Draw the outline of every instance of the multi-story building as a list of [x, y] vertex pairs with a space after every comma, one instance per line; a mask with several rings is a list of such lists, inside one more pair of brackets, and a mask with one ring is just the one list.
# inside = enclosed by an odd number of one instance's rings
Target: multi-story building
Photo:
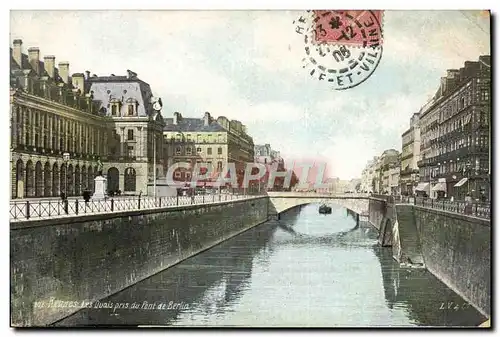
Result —
[[222, 116], [215, 119], [207, 111], [202, 118], [191, 118], [183, 117], [181, 113], [175, 112], [172, 118], [166, 118], [166, 124], [163, 130], [163, 134], [166, 144], [164, 156], [168, 158], [165, 169], [173, 164], [182, 162], [191, 164], [191, 169], [179, 169], [174, 172], [174, 179], [181, 181], [190, 181], [192, 176], [192, 168], [198, 163], [205, 163], [213, 174], [213, 178], [225, 168], [228, 163], [234, 163], [238, 174], [238, 179], [241, 180], [247, 163], [254, 161], [254, 146], [252, 137], [247, 134], [246, 127], [236, 120], [229, 121], [226, 117]]
[[[278, 171], [286, 171], [285, 166], [284, 159], [280, 156], [280, 152], [272, 149], [269, 143], [264, 145], [255, 145], [254, 150], [255, 158], [255, 162], [265, 165], [266, 169], [266, 173], [260, 180], [260, 185], [259, 189], [267, 188], [269, 177], [270, 179], [270, 172], [275, 169]], [[280, 186], [283, 186], [284, 178], [277, 177], [274, 181], [273, 191], [274, 190], [280, 189]]]
[[393, 149], [389, 149], [384, 151], [381, 155], [377, 164], [375, 178], [377, 178], [377, 173], [379, 178], [375, 181], [379, 183], [376, 191], [374, 191], [375, 193], [386, 194], [391, 194], [390, 175], [391, 177], [390, 171], [391, 167], [397, 166], [399, 167], [400, 158], [400, 154], [397, 150]]
[[436, 98], [435, 96], [423, 106], [420, 111], [420, 131], [421, 135], [420, 152], [420, 159], [417, 164], [419, 168], [419, 182], [414, 190], [415, 194], [431, 195], [431, 181], [434, 180], [435, 174], [435, 158], [437, 154], [437, 143], [439, 120], [439, 107], [436, 103]]
[[376, 156], [371, 160], [370, 160], [362, 171], [361, 184], [360, 190], [365, 193], [374, 192], [374, 179], [375, 175], [376, 165], [378, 161], [378, 156]]
[[[108, 179], [108, 191], [135, 194], [147, 190], [147, 175], [151, 168], [152, 149], [151, 141], [154, 134], [160, 135], [163, 123], [159, 110], [154, 110], [149, 85], [138, 79], [136, 74], [130, 71], [128, 76], [91, 77], [89, 72], [70, 75], [68, 62], [59, 62], [59, 68], [55, 67], [55, 56], [47, 56], [41, 61], [39, 48], [30, 48], [27, 55], [22, 52], [22, 40], [17, 39], [10, 50], [11, 56], [10, 70], [11, 148], [12, 198], [37, 197], [51, 197], [65, 195], [80, 195], [86, 189], [94, 190], [94, 179], [100, 169]], [[161, 151], [156, 158], [161, 163]]]
[[423, 109], [421, 120], [422, 127], [426, 124], [425, 139], [422, 133], [421, 153], [422, 157], [419, 163], [421, 183], [429, 184], [431, 197], [445, 196], [463, 199], [468, 193], [475, 199], [479, 199], [482, 194], [489, 198], [490, 188], [490, 132], [491, 110], [491, 61], [490, 56], [480, 56], [477, 62], [467, 61], [460, 70], [453, 69], [447, 71], [447, 76], [441, 79], [441, 84], [432, 101]]
[[410, 127], [402, 135], [402, 150], [401, 155], [400, 178], [400, 190], [402, 195], [414, 195], [414, 189], [418, 183], [418, 163], [420, 155], [420, 129], [419, 120], [420, 114], [418, 113], [414, 113], [410, 120]]
[[388, 181], [389, 189], [389, 193], [392, 195], [400, 195], [401, 190], [400, 189], [400, 166], [399, 162], [397, 162], [389, 165], [388, 176], [389, 174], [389, 183]]
[[255, 145], [254, 149], [255, 157], [255, 162], [265, 164], [276, 163], [284, 165], [284, 161], [282, 157], [280, 156], [280, 152], [276, 151], [271, 148], [270, 144], [266, 144], [264, 145]]

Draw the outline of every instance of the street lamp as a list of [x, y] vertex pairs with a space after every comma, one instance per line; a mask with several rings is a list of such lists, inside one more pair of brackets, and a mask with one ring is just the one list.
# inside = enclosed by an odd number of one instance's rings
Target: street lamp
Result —
[[469, 196], [470, 194], [470, 172], [472, 165], [470, 161], [467, 161], [466, 165], [465, 166], [465, 167], [467, 171], [467, 179], [468, 177], [467, 182], [468, 186], [467, 189]]
[[66, 165], [66, 169], [65, 184], [65, 197], [67, 197], [68, 186], [68, 163], [70, 158], [70, 154], [68, 152], [64, 152], [63, 155], [63, 160]]

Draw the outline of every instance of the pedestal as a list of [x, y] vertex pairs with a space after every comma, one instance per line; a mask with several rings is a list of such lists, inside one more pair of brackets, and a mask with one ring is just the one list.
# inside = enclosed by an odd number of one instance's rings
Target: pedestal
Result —
[[107, 180], [102, 176], [98, 176], [94, 179], [95, 183], [95, 191], [92, 198], [95, 199], [105, 199]]

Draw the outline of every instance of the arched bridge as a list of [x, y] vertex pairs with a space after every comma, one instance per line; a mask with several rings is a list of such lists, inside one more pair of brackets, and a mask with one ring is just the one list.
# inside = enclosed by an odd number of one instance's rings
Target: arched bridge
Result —
[[287, 210], [297, 206], [313, 203], [321, 203], [339, 205], [352, 211], [362, 216], [368, 216], [369, 208], [369, 194], [337, 194], [297, 192], [268, 192], [269, 200], [269, 216], [275, 216]]

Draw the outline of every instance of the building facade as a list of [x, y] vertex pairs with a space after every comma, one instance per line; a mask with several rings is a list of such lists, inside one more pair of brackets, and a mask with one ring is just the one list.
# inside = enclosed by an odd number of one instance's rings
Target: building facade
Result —
[[163, 135], [165, 144], [164, 157], [168, 158], [164, 170], [176, 163], [189, 163], [192, 167], [188, 169], [178, 169], [173, 172], [175, 180], [188, 182], [192, 179], [192, 170], [197, 163], [204, 163], [213, 174], [213, 180], [230, 163], [234, 163], [237, 171], [239, 182], [243, 176], [246, 167], [246, 163], [254, 161], [254, 146], [252, 137], [246, 133], [246, 127], [236, 120], [229, 121], [226, 117], [221, 116], [215, 119], [207, 111], [202, 118], [184, 118], [180, 112], [174, 112], [173, 118], [165, 118], [166, 123], [163, 129]]
[[373, 193], [387, 194], [391, 194], [391, 186], [390, 181], [391, 173], [391, 169], [397, 166], [399, 170], [400, 160], [400, 154], [397, 150], [393, 149], [388, 149], [381, 154], [376, 166], [375, 175], [375, 180], [376, 187], [376, 191]]
[[425, 144], [422, 137], [422, 159], [419, 164], [421, 179], [421, 183], [428, 183], [430, 187], [430, 196], [434, 198], [439, 197], [452, 197], [463, 200], [468, 193], [474, 199], [489, 198], [490, 192], [490, 132], [491, 110], [491, 56], [480, 56], [477, 62], [466, 61], [463, 68], [447, 70], [447, 76], [442, 78], [440, 87], [431, 103], [423, 113], [425, 121], [422, 125], [434, 125], [426, 131]]
[[399, 162], [397, 162], [389, 165], [388, 176], [389, 174], [389, 193], [392, 195], [399, 195], [401, 194], [400, 183], [400, 167]]
[[[15, 39], [10, 52], [11, 184], [11, 198], [48, 197], [82, 195], [84, 190], [94, 190], [94, 179], [101, 169], [108, 178], [108, 191], [115, 192], [120, 190], [128, 194], [134, 194], [146, 189], [148, 167], [151, 156], [151, 148], [147, 140], [155, 129], [160, 136], [162, 127], [161, 114], [153, 109], [153, 103], [148, 100], [151, 95], [149, 85], [139, 80], [133, 72], [129, 72], [129, 76], [105, 78], [77, 73], [70, 76], [69, 62], [59, 62], [59, 67], [55, 67], [55, 57], [49, 54], [41, 61], [39, 48], [30, 48], [25, 55], [22, 49], [22, 40]], [[131, 128], [141, 129], [133, 138], [143, 143], [133, 151], [127, 146], [125, 135], [131, 136]], [[140, 96], [134, 92], [141, 87]]]
[[362, 172], [361, 182], [361, 186], [360, 188], [363, 193], [369, 193], [374, 192], [375, 182], [374, 183], [376, 169], [379, 158], [378, 156], [374, 156], [372, 160], [368, 161], [368, 162]]
[[280, 156], [280, 152], [272, 149], [270, 145], [271, 144], [266, 144], [262, 145], [255, 145], [254, 149], [255, 157], [255, 162], [264, 164], [277, 163], [283, 165], [284, 165], [284, 161], [282, 157]]
[[401, 155], [400, 178], [400, 192], [404, 195], [414, 195], [414, 188], [418, 185], [419, 179], [418, 174], [419, 176], [418, 162], [420, 158], [420, 126], [419, 122], [420, 114], [418, 113], [414, 113], [410, 120], [410, 127], [402, 135], [402, 150]]

